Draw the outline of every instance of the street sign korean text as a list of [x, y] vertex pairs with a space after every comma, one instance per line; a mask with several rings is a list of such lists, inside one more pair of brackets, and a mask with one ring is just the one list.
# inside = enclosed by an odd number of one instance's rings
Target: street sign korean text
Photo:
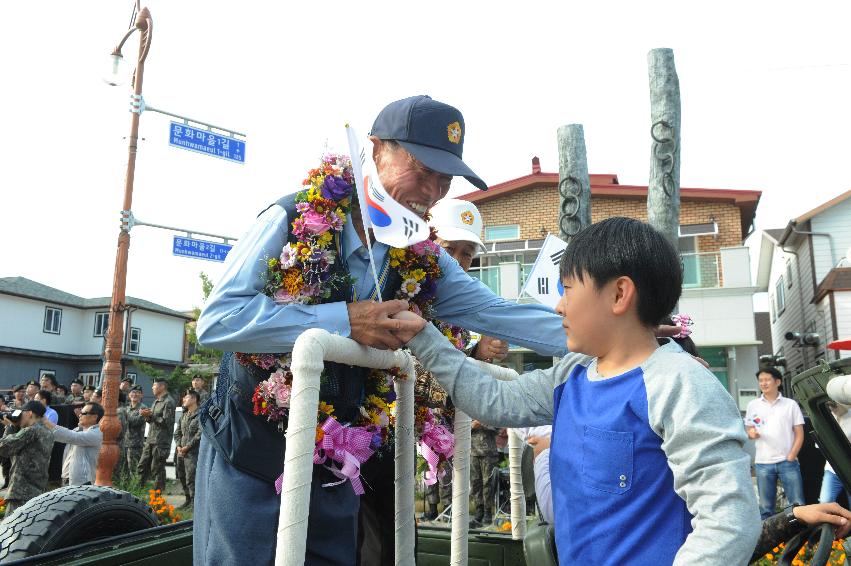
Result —
[[232, 246], [225, 244], [192, 239], [175, 235], [173, 245], [173, 255], [220, 262], [224, 261]]
[[169, 145], [243, 164], [245, 160], [245, 141], [206, 130], [192, 127], [178, 122], [171, 122]]

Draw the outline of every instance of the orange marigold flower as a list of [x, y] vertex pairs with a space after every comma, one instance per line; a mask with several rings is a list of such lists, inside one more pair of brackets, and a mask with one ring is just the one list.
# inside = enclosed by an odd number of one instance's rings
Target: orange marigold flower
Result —
[[284, 272], [282, 280], [282, 285], [288, 294], [295, 296], [300, 292], [304, 285], [303, 277], [299, 270], [291, 268]]

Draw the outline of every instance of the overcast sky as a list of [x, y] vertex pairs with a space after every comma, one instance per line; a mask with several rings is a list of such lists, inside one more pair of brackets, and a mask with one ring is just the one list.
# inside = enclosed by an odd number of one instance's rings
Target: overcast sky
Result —
[[[556, 129], [575, 122], [584, 125], [590, 173], [616, 173], [623, 184], [647, 184], [650, 151], [647, 52], [654, 47], [674, 48], [682, 96], [682, 186], [763, 190], [756, 220], [757, 229], [774, 228], [848, 189], [851, 63], [847, 38], [848, 8], [846, 3], [718, 2], [707, 3], [571, 2], [243, 2], [150, 0], [155, 32], [144, 78], [144, 95], [149, 105], [249, 134], [244, 166], [168, 146], [169, 118], [149, 112], [142, 115], [133, 210], [141, 220], [237, 237], [246, 229], [258, 211], [281, 195], [295, 190], [326, 147], [344, 152], [346, 121], [364, 133], [387, 101], [424, 93], [462, 109], [467, 125], [465, 161], [491, 185], [530, 173], [530, 157], [539, 155], [544, 171], [557, 171]], [[128, 27], [131, 0], [92, 0], [80, 3], [30, 0], [4, 3], [4, 29], [0, 37], [2, 84], [0, 91], [0, 189], [0, 276], [23, 276], [84, 297], [109, 296], [111, 290], [127, 153], [129, 85], [111, 88], [102, 82], [110, 51]], [[139, 226], [131, 232], [127, 293], [180, 310], [200, 304], [199, 271], [217, 277], [221, 264], [172, 256], [172, 233]], [[139, 36], [132, 37], [123, 51], [134, 61]], [[460, 178], [453, 183], [454, 195], [474, 190]]]

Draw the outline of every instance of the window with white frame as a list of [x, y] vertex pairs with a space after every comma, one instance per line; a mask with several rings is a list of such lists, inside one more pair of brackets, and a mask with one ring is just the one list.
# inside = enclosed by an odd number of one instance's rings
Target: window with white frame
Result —
[[105, 336], [107, 332], [109, 320], [109, 312], [99, 312], [95, 313], [94, 332], [94, 337]]
[[503, 225], [501, 226], [489, 226], [485, 227], [485, 239], [489, 241], [498, 240], [506, 240], [519, 239], [520, 235], [520, 229], [519, 225]]
[[773, 294], [769, 294], [769, 309], [771, 317], [771, 321], [774, 322], [776, 321], [776, 310], [775, 306], [774, 295]]
[[84, 386], [90, 385], [93, 386], [97, 386], [99, 381], [100, 373], [98, 372], [80, 372], [77, 377], [82, 381]]
[[45, 313], [43, 331], [44, 333], [60, 334], [61, 326], [62, 310], [54, 307], [45, 307]]
[[133, 372], [125, 372], [125, 377], [130, 379], [132, 380], [132, 384], [136, 385], [137, 374]]
[[140, 350], [141, 331], [139, 328], [131, 327], [128, 338], [128, 353], [138, 354]]
[[785, 269], [786, 271], [786, 281], [788, 288], [792, 287], [793, 278], [792, 280], [792, 274], [791, 259], [790, 259], [786, 261]]
[[779, 316], [782, 314], [785, 309], [785, 288], [783, 276], [781, 276], [777, 281], [775, 287], [775, 303], [776, 315]]

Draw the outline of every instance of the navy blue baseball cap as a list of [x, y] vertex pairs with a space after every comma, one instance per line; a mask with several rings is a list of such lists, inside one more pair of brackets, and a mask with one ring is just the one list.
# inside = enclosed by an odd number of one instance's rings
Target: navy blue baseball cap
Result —
[[425, 95], [419, 95], [396, 101], [389, 104], [380, 112], [374, 123], [370, 134], [384, 140], [394, 140], [424, 165], [432, 170], [445, 175], [462, 176], [481, 190], [487, 190], [487, 184], [462, 161], [463, 141], [466, 134], [463, 117], [460, 111], [449, 105], [436, 101]]

